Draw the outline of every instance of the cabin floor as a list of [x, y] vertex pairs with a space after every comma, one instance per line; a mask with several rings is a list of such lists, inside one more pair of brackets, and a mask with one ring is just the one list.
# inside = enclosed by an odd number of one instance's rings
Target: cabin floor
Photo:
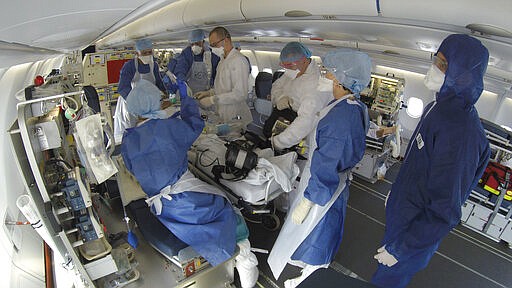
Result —
[[[512, 264], [512, 251], [505, 242], [498, 243], [459, 224], [443, 241], [426, 269], [418, 273], [412, 280], [408, 287], [421, 288], [433, 287], [498, 288], [512, 287], [512, 275], [510, 271]], [[336, 283], [341, 284], [347, 275], [369, 281], [378, 264], [373, 258], [383, 236], [385, 223], [384, 199], [401, 165], [398, 163], [391, 167], [384, 180], [372, 184], [356, 177], [350, 187], [350, 195], [345, 223], [344, 238], [335, 259], [329, 269], [340, 277]], [[139, 280], [123, 287], [131, 288], [140, 287], [172, 287], [172, 283], [176, 283], [177, 268], [168, 260], [147, 244], [136, 227], [135, 230], [139, 240], [139, 246], [136, 250], [136, 258], [139, 264], [137, 268], [142, 274]], [[260, 275], [256, 287], [284, 287], [284, 280], [300, 276], [300, 268], [287, 265], [280, 278], [274, 279], [267, 263], [268, 254], [256, 253], [259, 263]], [[270, 250], [279, 232], [266, 230], [262, 224], [247, 222], [250, 232], [251, 247]], [[101, 213], [106, 221], [111, 233], [126, 231], [126, 225], [120, 221], [123, 217], [120, 201], [111, 201], [113, 210], [103, 206]], [[237, 272], [233, 286], [240, 287]], [[280, 217], [284, 221], [284, 213], [277, 212]], [[342, 287], [371, 287], [358, 285]]]

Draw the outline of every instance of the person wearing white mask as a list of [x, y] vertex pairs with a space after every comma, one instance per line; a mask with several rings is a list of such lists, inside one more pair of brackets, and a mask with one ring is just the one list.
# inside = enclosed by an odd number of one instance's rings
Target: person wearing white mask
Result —
[[252, 122], [252, 115], [247, 104], [248, 92], [248, 86], [249, 66], [244, 56], [237, 50], [233, 47], [230, 33], [223, 27], [216, 27], [209, 33], [209, 41], [213, 53], [221, 58], [217, 68], [217, 73], [214, 83], [214, 88], [209, 90], [198, 92], [194, 96], [203, 108], [208, 108], [213, 106], [223, 122], [226, 123], [235, 120], [240, 120], [245, 126]]
[[174, 73], [177, 79], [187, 82], [188, 85], [194, 94], [201, 91], [208, 90], [213, 87], [218, 63], [219, 63], [220, 59], [217, 55], [211, 53], [211, 49], [209, 48], [204, 40], [205, 36], [204, 31], [200, 29], [194, 29], [189, 34], [189, 41], [190, 45], [183, 49], [181, 55], [177, 60], [176, 66], [172, 72]]
[[278, 279], [286, 264], [303, 267], [301, 276], [284, 281], [284, 288], [296, 287], [315, 270], [328, 267], [334, 258], [342, 239], [345, 214], [349, 193], [350, 171], [363, 157], [365, 150], [365, 137], [369, 124], [367, 106], [358, 100], [360, 91], [369, 84], [372, 64], [369, 56], [362, 52], [349, 49], [340, 49], [328, 52], [322, 60], [328, 71], [317, 86], [315, 98], [328, 101], [328, 105], [322, 109], [312, 118], [313, 128], [307, 137], [309, 156], [303, 172], [289, 213], [268, 258], [269, 265], [275, 278]]
[[379, 287], [390, 287], [397, 288], [406, 287], [415, 274], [426, 267], [436, 251], [442, 239], [460, 222], [462, 211], [461, 206], [477, 184], [487, 165], [491, 151], [475, 105], [484, 88], [483, 78], [487, 67], [489, 56], [488, 50], [478, 39], [462, 34], [453, 34], [443, 40], [433, 60], [433, 64], [425, 78], [425, 85], [436, 94], [434, 101], [427, 105], [408, 145], [402, 166], [392, 187], [386, 205], [386, 224], [384, 237], [374, 257], [379, 263], [377, 269], [372, 278], [372, 283]]
[[167, 94], [167, 92], [160, 75], [158, 65], [153, 57], [153, 45], [151, 39], [140, 39], [135, 42], [135, 46], [137, 54], [133, 59], [126, 62], [123, 66], [120, 73], [118, 88], [118, 91], [121, 96], [118, 99], [114, 116], [114, 136], [116, 144], [121, 143], [123, 134], [126, 129], [133, 127], [136, 123], [136, 117], [130, 114], [126, 108], [126, 100], [130, 92], [136, 85], [138, 80], [143, 79], [147, 80], [156, 85], [163, 93]]
[[[273, 83], [271, 93], [271, 99], [276, 108], [273, 112], [274, 115], [281, 115], [285, 118], [295, 115], [297, 115], [295, 119], [286, 119], [292, 121], [290, 125], [281, 133], [272, 137], [272, 144], [275, 150], [280, 150], [291, 147], [297, 144], [313, 130], [313, 119], [315, 114], [328, 104], [325, 100], [316, 98], [316, 90], [320, 75], [318, 64], [311, 58], [312, 54], [310, 50], [300, 42], [288, 42], [281, 51], [280, 56], [280, 64], [285, 70], [284, 75]], [[266, 137], [271, 137], [273, 123], [275, 118], [271, 115], [265, 125], [263, 130]]]

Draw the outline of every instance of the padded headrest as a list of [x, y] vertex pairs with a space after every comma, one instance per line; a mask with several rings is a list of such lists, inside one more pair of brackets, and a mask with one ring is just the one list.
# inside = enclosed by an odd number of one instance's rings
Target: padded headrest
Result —
[[284, 73], [284, 71], [275, 71], [273, 75], [272, 82], [274, 82], [281, 77]]
[[259, 72], [255, 80], [255, 91], [257, 98], [265, 99], [269, 99], [271, 97], [266, 97], [271, 94], [272, 82], [272, 74], [271, 74], [267, 72]]

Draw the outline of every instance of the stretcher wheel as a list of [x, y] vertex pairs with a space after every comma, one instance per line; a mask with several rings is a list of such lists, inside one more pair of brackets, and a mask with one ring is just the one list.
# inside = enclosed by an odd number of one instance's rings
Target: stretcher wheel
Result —
[[264, 214], [266, 215], [262, 215], [262, 223], [264, 228], [270, 231], [275, 231], [279, 229], [281, 224], [281, 222], [278, 216], [274, 214]]

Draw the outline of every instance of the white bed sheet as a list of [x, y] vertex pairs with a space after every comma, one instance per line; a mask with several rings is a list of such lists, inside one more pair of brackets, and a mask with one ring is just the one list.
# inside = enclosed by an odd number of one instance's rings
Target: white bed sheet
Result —
[[[212, 171], [213, 165], [224, 165], [225, 152], [226, 152], [225, 142], [220, 139], [214, 134], [202, 134], [196, 141], [189, 151], [188, 154], [189, 160], [195, 167], [203, 172], [213, 179], [214, 177]], [[252, 185], [243, 181], [232, 181], [221, 179], [220, 182], [227, 187], [234, 193], [245, 201], [255, 205], [260, 205], [274, 199], [282, 193], [285, 193], [281, 187], [273, 177], [268, 181], [259, 185]], [[291, 183], [295, 179], [296, 175], [290, 178]]]

